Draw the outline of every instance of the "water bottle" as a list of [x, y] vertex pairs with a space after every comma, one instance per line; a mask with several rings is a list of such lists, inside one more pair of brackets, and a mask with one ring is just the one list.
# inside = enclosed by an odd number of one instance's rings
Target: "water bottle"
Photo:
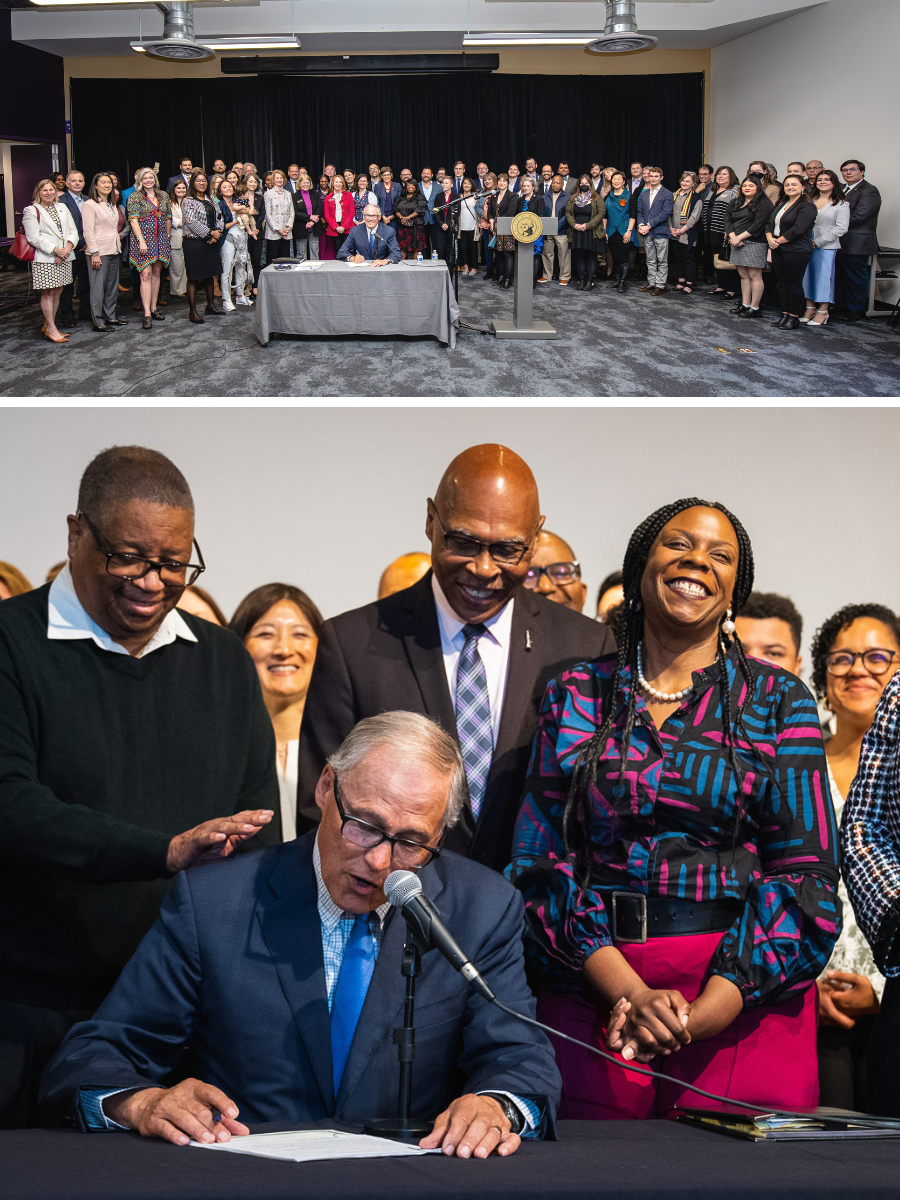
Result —
[[434, 262], [438, 261], [438, 254], [436, 250], [432, 250], [431, 255], [431, 260]]
[[417, 263], [422, 263], [423, 261], [423, 255], [421, 251], [419, 251], [416, 255], [416, 259]]

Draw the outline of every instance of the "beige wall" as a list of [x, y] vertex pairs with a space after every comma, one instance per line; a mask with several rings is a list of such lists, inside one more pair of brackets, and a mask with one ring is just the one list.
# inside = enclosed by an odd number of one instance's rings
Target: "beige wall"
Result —
[[[704, 158], [709, 159], [709, 134], [711, 119], [709, 77], [712, 53], [708, 50], [657, 50], [612, 56], [591, 54], [577, 47], [499, 47], [500, 73], [563, 75], [570, 74], [622, 75], [703, 72], [706, 77], [704, 131]], [[132, 52], [129, 56], [69, 57], [64, 59], [66, 116], [70, 118], [69, 101], [69, 81], [72, 77], [107, 78], [221, 78], [219, 59], [197, 64], [166, 64]]]

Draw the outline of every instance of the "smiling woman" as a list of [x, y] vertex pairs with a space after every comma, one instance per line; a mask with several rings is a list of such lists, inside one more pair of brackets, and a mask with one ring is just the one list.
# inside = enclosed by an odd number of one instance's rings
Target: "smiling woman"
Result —
[[[836, 830], [828, 795], [827, 770], [814, 701], [798, 679], [766, 664], [748, 662], [732, 620], [753, 589], [753, 552], [743, 525], [720, 504], [687, 498], [656, 511], [633, 532], [623, 564], [624, 614], [618, 653], [564, 673], [547, 688], [514, 839], [511, 878], [526, 899], [526, 948], [542, 987], [538, 1008], [549, 1025], [642, 1062], [666, 1058], [665, 1072], [733, 1099], [789, 1108], [817, 1103], [815, 978], [826, 962], [835, 940]], [[564, 1087], [560, 1114], [572, 1119], [662, 1117], [671, 1108], [695, 1101], [680, 1087], [632, 1075], [564, 1047], [558, 1052]], [[775, 1042], [774, 1030], [790, 1035]]]
[[287, 841], [296, 838], [296, 824], [299, 733], [323, 618], [314, 602], [300, 588], [281, 583], [272, 583], [256, 588], [241, 601], [228, 627], [242, 639], [256, 666], [265, 704], [273, 725], [276, 737], [283, 837]]

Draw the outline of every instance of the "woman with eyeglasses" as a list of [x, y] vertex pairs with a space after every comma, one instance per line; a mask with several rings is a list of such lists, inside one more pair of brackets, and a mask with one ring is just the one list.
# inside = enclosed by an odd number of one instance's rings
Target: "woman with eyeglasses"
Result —
[[[812, 683], [818, 697], [836, 718], [836, 729], [825, 748], [831, 797], [839, 823], [858, 768], [863, 741], [871, 728], [885, 689], [900, 668], [900, 619], [889, 609], [876, 603], [846, 606], [828, 618], [818, 631], [812, 643]], [[871, 1035], [886, 982], [857, 923], [842, 880], [839, 891], [843, 906], [843, 928], [826, 970], [819, 978], [819, 1032], [820, 1104], [881, 1113], [880, 1108], [869, 1108], [872, 1098], [867, 1095], [865, 1072]]]
[[275, 732], [283, 841], [296, 838], [299, 733], [323, 619], [317, 607], [307, 594], [295, 586], [272, 582], [254, 589], [240, 602], [228, 626], [242, 640], [256, 666], [264, 702]]

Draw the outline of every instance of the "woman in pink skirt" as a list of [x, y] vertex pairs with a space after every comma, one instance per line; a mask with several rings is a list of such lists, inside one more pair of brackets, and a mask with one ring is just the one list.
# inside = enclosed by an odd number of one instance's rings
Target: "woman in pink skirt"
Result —
[[751, 542], [739, 521], [718, 504], [687, 498], [656, 511], [634, 531], [624, 561], [624, 612], [618, 655], [573, 667], [547, 687], [514, 840], [510, 876], [525, 898], [528, 923], [526, 943], [542, 1021], [621, 1057], [613, 1064], [563, 1042], [557, 1049], [563, 1084], [561, 1118], [653, 1118], [681, 1105], [717, 1106], [682, 1087], [626, 1070], [623, 1064], [635, 1061], [732, 1100], [786, 1108], [817, 1104], [816, 979], [827, 962], [840, 927], [836, 831], [815, 701], [800, 680], [782, 669], [747, 659], [732, 620], [753, 590]]

